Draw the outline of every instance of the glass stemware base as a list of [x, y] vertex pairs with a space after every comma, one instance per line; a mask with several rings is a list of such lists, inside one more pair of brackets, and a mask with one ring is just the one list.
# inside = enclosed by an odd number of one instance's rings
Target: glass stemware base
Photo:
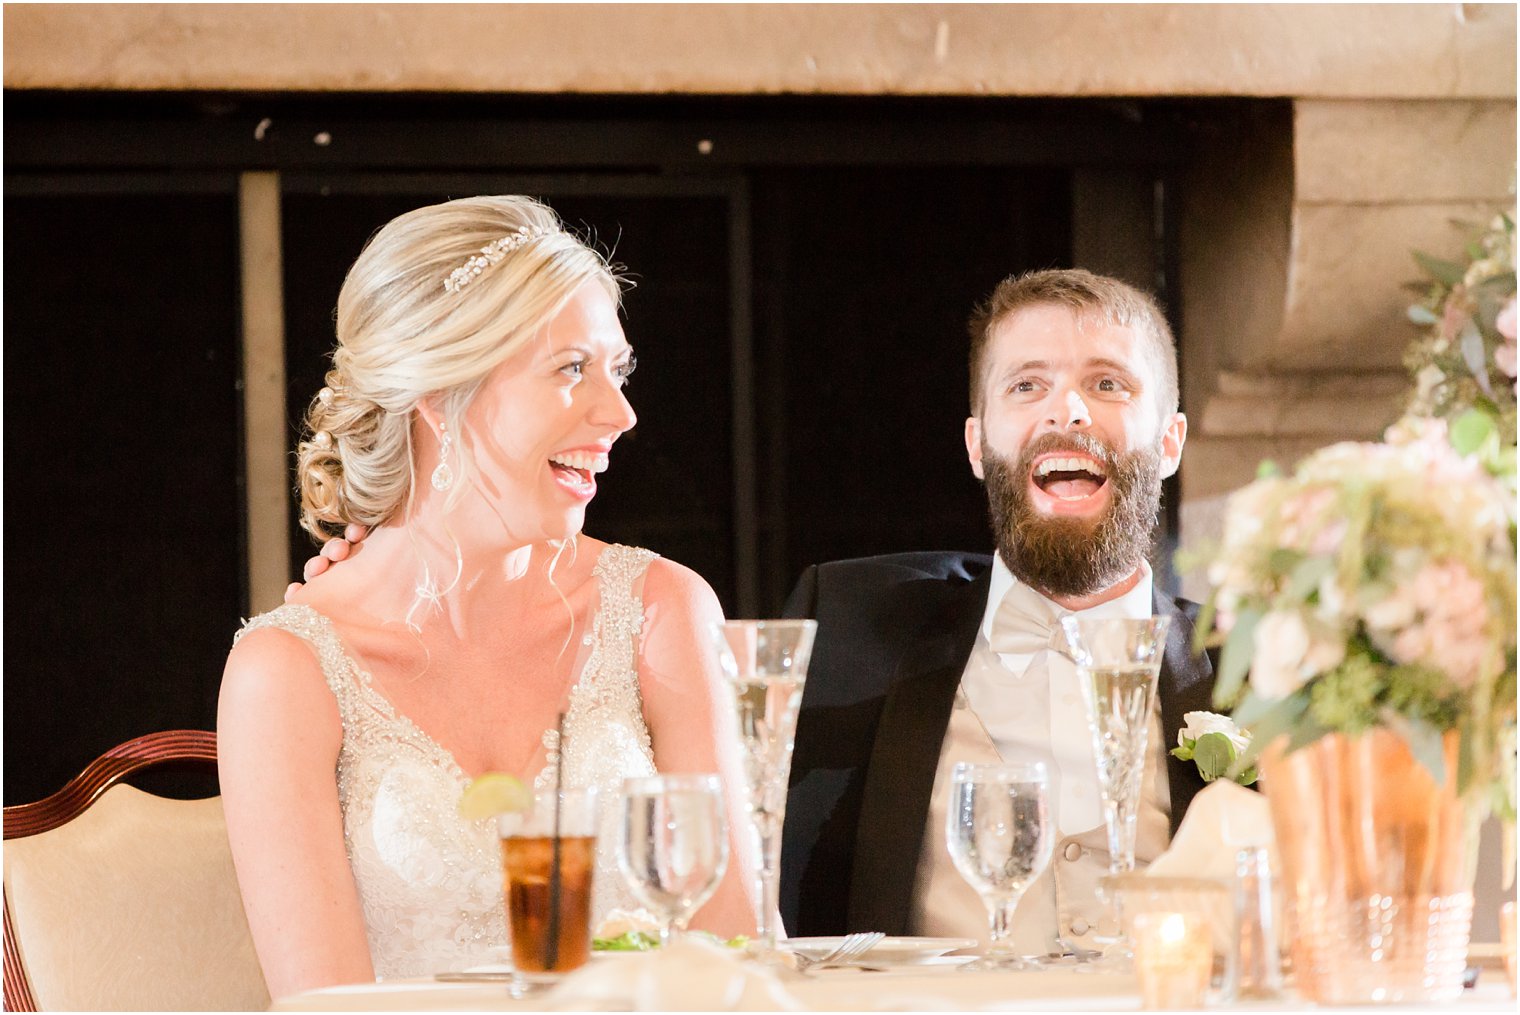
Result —
[[1012, 971], [1025, 972], [1042, 972], [1045, 967], [1038, 956], [1024, 956], [1012, 951], [990, 949], [972, 962], [957, 967], [964, 972]]

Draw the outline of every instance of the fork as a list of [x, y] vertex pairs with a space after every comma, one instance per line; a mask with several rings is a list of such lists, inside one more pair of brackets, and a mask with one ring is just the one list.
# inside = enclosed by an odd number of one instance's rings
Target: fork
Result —
[[799, 953], [794, 953], [799, 973], [835, 966], [849, 965], [851, 960], [864, 954], [886, 937], [883, 932], [856, 932], [846, 936], [835, 949], [817, 958], [811, 958]]

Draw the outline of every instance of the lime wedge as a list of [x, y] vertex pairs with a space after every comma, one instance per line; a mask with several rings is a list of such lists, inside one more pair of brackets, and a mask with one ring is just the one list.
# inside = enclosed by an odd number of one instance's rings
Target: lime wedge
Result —
[[532, 805], [532, 795], [521, 781], [509, 774], [497, 772], [487, 772], [472, 780], [461, 796], [458, 805], [460, 816], [472, 821], [493, 818], [501, 814], [528, 810]]

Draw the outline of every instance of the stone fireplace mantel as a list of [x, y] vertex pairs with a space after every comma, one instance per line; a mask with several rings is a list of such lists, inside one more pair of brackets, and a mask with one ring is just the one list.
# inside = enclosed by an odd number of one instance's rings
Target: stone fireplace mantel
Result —
[[1289, 117], [1268, 112], [1217, 144], [1187, 172], [1181, 212], [1181, 329], [1184, 399], [1193, 424], [1183, 475], [1183, 530], [1190, 536], [1210, 529], [1220, 495], [1250, 479], [1263, 456], [1286, 461], [1333, 439], [1376, 437], [1403, 403], [1400, 354], [1414, 332], [1404, 319], [1405, 283], [1419, 277], [1410, 250], [1450, 255], [1465, 237], [1453, 220], [1481, 222], [1514, 199], [1516, 11], [1510, 4], [1184, 5], [42, 5], [10, 5], [5, 15], [4, 80], [7, 89], [330, 92], [940, 95], [1082, 98], [1212, 96], [1288, 99]]

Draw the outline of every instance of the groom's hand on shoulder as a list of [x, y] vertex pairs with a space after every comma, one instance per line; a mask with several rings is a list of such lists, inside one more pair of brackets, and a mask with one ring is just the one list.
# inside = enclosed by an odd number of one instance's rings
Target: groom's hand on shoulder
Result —
[[[334, 537], [324, 544], [317, 555], [307, 560], [303, 567], [303, 581], [309, 581], [326, 571], [331, 565], [347, 558], [353, 550], [365, 537], [368, 531], [366, 527], [355, 523], [351, 523], [345, 529], [343, 537]], [[297, 591], [304, 587], [302, 582], [293, 582], [287, 587], [284, 597], [285, 602], [290, 602]]]

